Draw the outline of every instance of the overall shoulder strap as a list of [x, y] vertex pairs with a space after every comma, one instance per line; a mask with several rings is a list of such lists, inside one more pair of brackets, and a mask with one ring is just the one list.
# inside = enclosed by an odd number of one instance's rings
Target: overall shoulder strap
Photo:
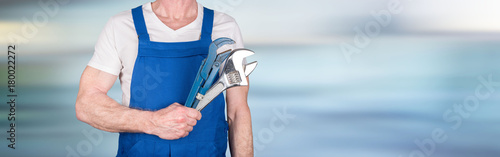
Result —
[[149, 36], [145, 22], [142, 7], [142, 5], [132, 9], [132, 14], [135, 28], [138, 36], [140, 40], [145, 40], [150, 41]]
[[210, 41], [212, 40], [211, 38], [213, 26], [214, 12], [214, 11], [205, 7], [202, 8], [204, 8], [203, 12], [204, 11], [203, 21], [201, 35], [201, 39], [210, 40]]

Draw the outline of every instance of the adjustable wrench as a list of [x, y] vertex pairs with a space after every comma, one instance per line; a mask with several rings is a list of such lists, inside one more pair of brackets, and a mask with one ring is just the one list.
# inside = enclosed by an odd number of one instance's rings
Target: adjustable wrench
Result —
[[228, 58], [226, 59], [225, 64], [223, 68], [223, 71], [218, 81], [213, 84], [208, 90], [205, 95], [201, 95], [201, 94], [196, 97], [200, 102], [196, 106], [192, 107], [195, 108], [199, 111], [203, 110], [212, 100], [225, 90], [232, 87], [239, 86], [248, 86], [248, 81], [246, 78], [255, 68], [257, 65], [257, 61], [255, 61], [246, 65], [243, 65], [243, 59], [254, 54], [254, 52], [250, 50], [246, 49], [237, 49], [232, 51]]

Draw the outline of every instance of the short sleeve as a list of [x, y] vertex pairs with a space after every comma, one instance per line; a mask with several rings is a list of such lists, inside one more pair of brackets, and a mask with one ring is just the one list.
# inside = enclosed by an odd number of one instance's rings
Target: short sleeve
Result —
[[[230, 38], [235, 41], [235, 44], [229, 45], [225, 45], [222, 47], [218, 49], [218, 53], [220, 53], [228, 49], [239, 49], [244, 48], [244, 45], [242, 35], [239, 27], [235, 19], [232, 17], [226, 14], [221, 12], [215, 11], [215, 15], [214, 28], [213, 40], [214, 40], [220, 37], [226, 37]], [[246, 64], [246, 57], [242, 63]]]
[[93, 56], [88, 64], [90, 66], [99, 70], [109, 73], [113, 75], [119, 75], [121, 70], [121, 63], [116, 46], [114, 30], [113, 23], [113, 17], [107, 23], [101, 33], [95, 46], [95, 50]]
[[230, 38], [235, 41], [235, 44], [230, 45], [226, 45], [218, 49], [218, 53], [228, 49], [233, 49], [244, 48], [244, 46], [240, 29], [234, 18], [226, 14], [221, 12], [215, 11], [214, 25], [212, 37], [212, 40], [214, 40], [221, 37], [225, 37]]
[[244, 48], [244, 45], [242, 35], [240, 29], [238, 25], [234, 20], [233, 18], [234, 24], [234, 29], [233, 33], [232, 38], [235, 42], [235, 46], [234, 47], [235, 49], [240, 48]]
[[[244, 48], [244, 45], [242, 35], [239, 27], [237, 23], [234, 19], [234, 18], [227, 16], [233, 20], [234, 22], [232, 37], [231, 37], [235, 42], [233, 49], [239, 49]], [[243, 64], [247, 64], [247, 61], [245, 57], [243, 60]]]

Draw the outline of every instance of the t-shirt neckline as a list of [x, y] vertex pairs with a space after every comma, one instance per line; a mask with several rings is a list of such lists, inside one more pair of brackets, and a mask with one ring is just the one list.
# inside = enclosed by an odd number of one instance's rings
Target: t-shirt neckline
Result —
[[173, 33], [177, 33], [184, 32], [190, 28], [194, 27], [201, 19], [202, 21], [203, 14], [203, 10], [202, 6], [198, 3], [197, 4], [197, 9], [198, 14], [195, 20], [188, 24], [176, 30], [174, 30], [163, 23], [156, 15], [153, 11], [152, 8], [152, 2], [148, 2], [150, 3], [146, 3], [144, 9], [148, 11], [147, 12], [151, 14], [150, 16], [153, 16], [154, 23], [161, 25], [162, 29], [162, 30], [166, 30]]

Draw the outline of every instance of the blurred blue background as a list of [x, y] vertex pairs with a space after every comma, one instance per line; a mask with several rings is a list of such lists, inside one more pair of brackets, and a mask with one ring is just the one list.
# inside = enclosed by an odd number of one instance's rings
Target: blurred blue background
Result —
[[[480, 78], [500, 82], [500, 9], [500, 1], [488, 0], [471, 1], [465, 0], [400, 0], [319, 0], [301, 1], [279, 0], [270, 1], [258, 0], [198, 0], [205, 6], [228, 13], [236, 19], [242, 31], [246, 47], [258, 53], [247, 60], [259, 60], [259, 66], [252, 75], [249, 102], [253, 118], [253, 127], [256, 156], [411, 157], [429, 156], [440, 157], [500, 157], [500, 114], [500, 86], [485, 88]], [[0, 42], [3, 47], [0, 72], [0, 110], [0, 156], [18, 157], [31, 156], [112, 156], [116, 155], [118, 134], [99, 131], [75, 119], [74, 105], [78, 88], [79, 77], [93, 53], [93, 47], [101, 30], [109, 18], [119, 12], [133, 8], [149, 1], [115, 0], [39, 0], [24, 0], [8, 1], [2, 0], [0, 8]], [[17, 90], [19, 95], [16, 110], [16, 150], [8, 148], [7, 134], [9, 109], [6, 103], [7, 85], [7, 46], [14, 33], [25, 39], [17, 43]], [[354, 46], [358, 34], [354, 29], [359, 28], [366, 34], [366, 25], [372, 25], [369, 30], [379, 34], [367, 37], [371, 41], [352, 54], [341, 49], [342, 45], [348, 44]], [[388, 4], [399, 4], [399, 13], [392, 15], [386, 27], [382, 26], [371, 13], [388, 10]], [[476, 106], [461, 109], [464, 113], [457, 113], [456, 106], [462, 106], [465, 100], [472, 100], [479, 87], [481, 93], [490, 93], [489, 97], [477, 101]], [[108, 95], [121, 102], [121, 92], [118, 81]], [[57, 3], [54, 13], [45, 10], [44, 3]], [[433, 138], [436, 129], [442, 133], [437, 140]]]

